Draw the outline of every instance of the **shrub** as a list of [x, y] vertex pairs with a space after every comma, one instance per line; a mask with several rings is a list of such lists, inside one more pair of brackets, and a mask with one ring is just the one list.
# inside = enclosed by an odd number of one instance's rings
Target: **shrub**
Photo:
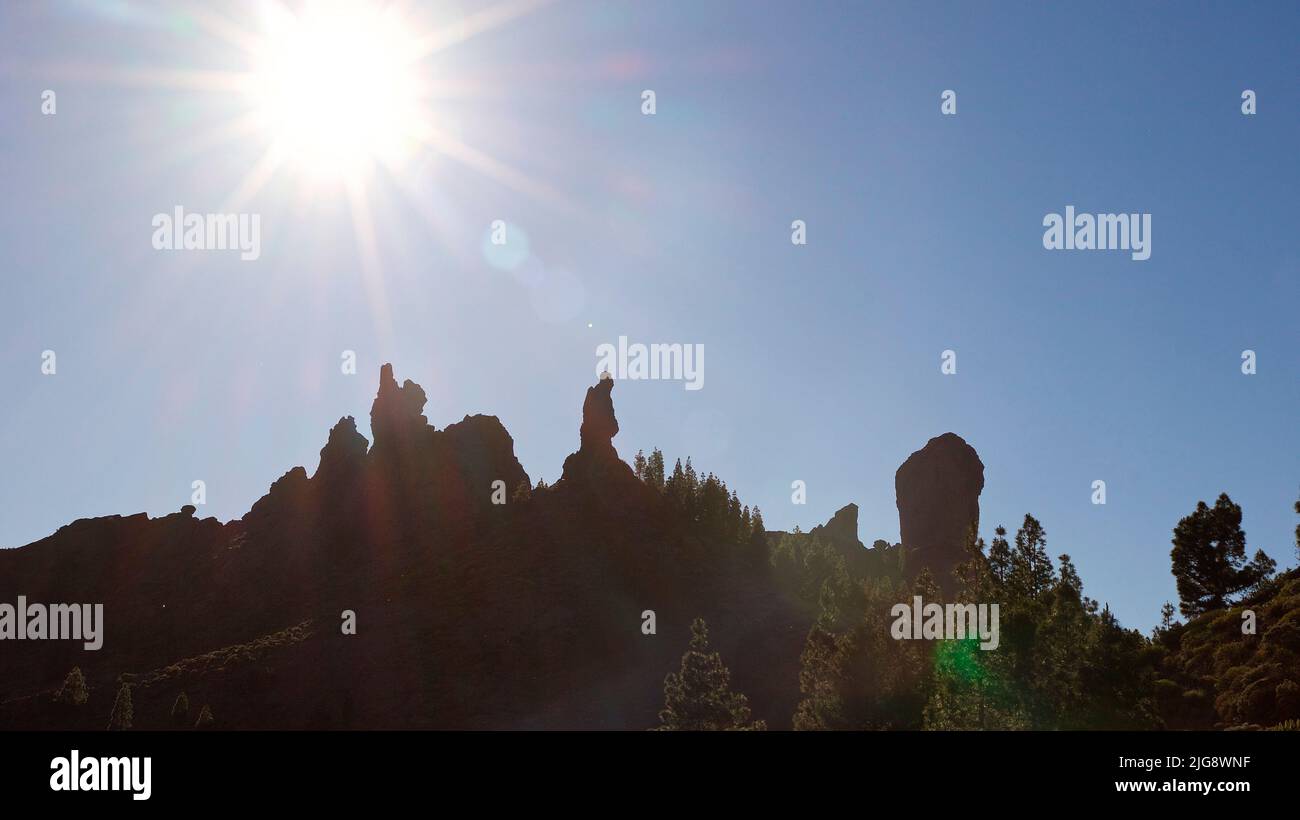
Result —
[[123, 730], [132, 728], [133, 710], [130, 688], [128, 684], [122, 684], [118, 692], [110, 717], [108, 730]]
[[188, 723], [189, 707], [189, 701], [186, 693], [182, 690], [175, 701], [171, 711], [171, 718], [174, 725], [179, 726], [183, 726]]
[[83, 675], [79, 667], [73, 667], [65, 679], [61, 687], [55, 695], [56, 702], [65, 703], [76, 706], [84, 704], [88, 698], [88, 688]]

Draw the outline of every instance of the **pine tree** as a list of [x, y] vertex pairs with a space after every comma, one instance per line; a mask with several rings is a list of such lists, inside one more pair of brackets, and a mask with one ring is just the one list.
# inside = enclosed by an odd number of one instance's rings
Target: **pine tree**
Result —
[[[1300, 524], [1297, 524], [1295, 531], [1295, 545], [1297, 552], [1297, 557], [1300, 558]], [[1297, 500], [1294, 506], [1295, 512], [1300, 516], [1300, 500]]]
[[1161, 608], [1161, 620], [1160, 629], [1167, 630], [1172, 628], [1176, 622], [1174, 617], [1176, 611], [1174, 605], [1167, 600]]
[[953, 569], [953, 577], [956, 582], [957, 596], [956, 600], [963, 602], [987, 602], [994, 589], [994, 581], [989, 562], [985, 555], [985, 542], [978, 536], [976, 528], [972, 525], [969, 529], [963, 546], [964, 560]]
[[687, 520], [692, 521], [698, 520], [697, 514], [699, 506], [700, 494], [699, 479], [688, 455], [684, 472], [684, 482], [682, 490], [682, 498]]
[[935, 603], [941, 603], [944, 596], [928, 567], [923, 567], [912, 582], [911, 595], [921, 597], [924, 604]]
[[1135, 630], [1123, 629], [1107, 605], [1096, 615], [1090, 617], [1091, 626], [1077, 662], [1080, 689], [1085, 695], [1083, 707], [1073, 722], [1059, 726], [1064, 729], [1117, 730], [1151, 729], [1156, 727], [1152, 698], [1155, 685], [1155, 673], [1148, 641]]
[[1046, 599], [1046, 611], [1039, 624], [1034, 649], [1034, 686], [1042, 703], [1047, 704], [1045, 720], [1051, 721], [1052, 728], [1082, 728], [1088, 694], [1083, 689], [1080, 678], [1082, 670], [1079, 660], [1080, 647], [1087, 646], [1087, 637], [1091, 626], [1083, 600], [1081, 579], [1068, 554], [1058, 556], [1060, 566], [1058, 578]]
[[[1059, 556], [1059, 569], [1047, 558], [1045, 530], [1032, 516], [1027, 516], [1013, 548], [1001, 526], [989, 546], [987, 563], [980, 562], [982, 547], [972, 531], [966, 541], [967, 560], [956, 569], [958, 603], [1000, 603], [1000, 645], [996, 651], [981, 651], [976, 640], [935, 642], [927, 702], [924, 709], [925, 729], [1139, 729], [1155, 727], [1152, 699], [1157, 653], [1150, 652], [1150, 643], [1136, 631], [1122, 629], [1108, 609], [1098, 610], [1098, 603], [1083, 595], [1083, 581], [1067, 553]], [[1172, 620], [1172, 604], [1166, 614]]]
[[55, 695], [56, 702], [77, 706], [84, 704], [87, 700], [89, 694], [85, 679], [79, 667], [74, 666], [65, 679], [61, 687]]
[[[727, 504], [727, 512], [725, 517], [726, 525], [724, 531], [724, 536], [728, 542], [733, 543], [738, 540], [744, 523], [741, 503], [736, 492], [732, 489]], [[747, 528], [742, 531], [748, 533]], [[724, 484], [724, 495], [726, 489]]]
[[186, 693], [182, 690], [175, 701], [171, 711], [171, 718], [174, 725], [181, 726], [188, 724], [189, 706], [188, 698]]
[[710, 473], [698, 484], [696, 514], [696, 520], [702, 525], [702, 529], [710, 535], [715, 537], [720, 534], [721, 514], [723, 507], [720, 484], [714, 474]]
[[685, 509], [685, 477], [680, 457], [676, 462], [672, 473], [665, 482], [665, 492], [670, 501], [680, 509]]
[[1266, 588], [1276, 569], [1276, 562], [1270, 558], [1261, 550], [1256, 550], [1252, 560], [1245, 569], [1246, 576], [1250, 582], [1247, 588], [1249, 592], [1253, 593]]
[[1262, 574], [1271, 574], [1271, 560], [1260, 550], [1250, 564], [1246, 564], [1246, 537], [1240, 526], [1242, 517], [1241, 509], [1223, 492], [1212, 509], [1201, 500], [1192, 514], [1180, 520], [1173, 532], [1171, 556], [1171, 570], [1176, 580], [1182, 614], [1190, 618], [1208, 611], [1225, 608], [1231, 596], [1260, 584]]
[[746, 696], [729, 689], [729, 672], [723, 664], [719, 653], [709, 651], [707, 627], [703, 619], [697, 618], [691, 625], [692, 636], [689, 647], [681, 660], [680, 672], [669, 674], [665, 680], [665, 708], [660, 712], [661, 730], [713, 731], [718, 730], [761, 730], [767, 728], [763, 721], [752, 721]]
[[1063, 554], [1057, 557], [1060, 564], [1058, 588], [1062, 587], [1071, 590], [1076, 598], [1080, 597], [1082, 592], [1082, 581], [1068, 554]]
[[132, 728], [133, 712], [130, 688], [128, 684], [122, 684], [117, 694], [112, 710], [108, 727], [109, 730], [125, 730]]
[[760, 508], [756, 505], [752, 509], [750, 544], [757, 548], [767, 550], [767, 539], [765, 527]]
[[[986, 653], [978, 649], [978, 638], [968, 637], [964, 640], [944, 641], [934, 646], [930, 679], [927, 685], [928, 699], [923, 711], [924, 727], [928, 729], [976, 729], [1009, 728], [1013, 725], [1000, 711], [993, 695], [999, 688], [993, 684], [998, 671], [993, 664], [995, 652]], [[953, 571], [956, 582], [956, 602], [980, 605], [999, 600], [1000, 581], [995, 577], [990, 560], [985, 555], [985, 545], [973, 525], [968, 532], [964, 547], [966, 560]], [[1002, 537], [1001, 542], [1005, 557], [1009, 561], [1009, 552], [1005, 552], [1007, 541]]]
[[648, 481], [647, 468], [647, 460], [642, 450], [639, 450], [634, 458], [634, 474], [643, 481]]
[[211, 727], [214, 723], [214, 719], [209, 705], [205, 704], [202, 708], [195, 724], [195, 729], [206, 729]]
[[1012, 561], [1009, 543], [1006, 537], [1008, 531], [1002, 526], [998, 526], [995, 530], [995, 535], [989, 546], [988, 558], [990, 572], [998, 585], [1006, 584], [1010, 579]]
[[665, 468], [663, 454], [658, 448], [654, 448], [647, 461], [647, 479], [650, 484], [660, 491], [664, 490], [665, 478]]
[[819, 731], [850, 728], [845, 712], [843, 676], [840, 672], [841, 639], [833, 632], [825, 619], [819, 618], [808, 634], [800, 660], [800, 689], [802, 696], [793, 718], [793, 728], [797, 731]]
[[[794, 717], [795, 730], [857, 730], [918, 729], [929, 692], [928, 672], [933, 641], [896, 640], [892, 635], [892, 607], [910, 597], [910, 590], [885, 578], [852, 581], [837, 571], [822, 588], [820, 615], [807, 637], [801, 658], [800, 689], [802, 696]], [[932, 579], [925, 572], [916, 579], [922, 589], [934, 589]]]
[[1161, 606], [1161, 619], [1159, 625], [1153, 629], [1153, 640], [1159, 640], [1173, 629], [1178, 623], [1175, 618], [1177, 610], [1171, 602], [1167, 601]]
[[1054, 580], [1054, 569], [1046, 551], [1046, 534], [1040, 523], [1031, 514], [1026, 514], [1021, 528], [1015, 536], [1015, 548], [1012, 554], [1010, 577], [1011, 585], [1018, 594], [1030, 599], [1037, 599], [1052, 587]]
[[[999, 709], [1001, 717], [986, 724], [1003, 728], [1055, 728], [1051, 721], [1052, 702], [1046, 690], [1052, 677], [1059, 672], [1049, 635], [1043, 633], [1050, 621], [1056, 583], [1054, 568], [1046, 550], [1046, 534], [1040, 523], [1031, 514], [1026, 514], [1012, 544], [1007, 543], [1004, 528], [999, 527], [990, 549], [990, 566], [999, 567], [1005, 581], [1000, 586], [1000, 646], [997, 652], [979, 652], [983, 665], [989, 668], [994, 689], [1006, 694]], [[1065, 625], [1057, 623], [1056, 630], [1061, 632]]]

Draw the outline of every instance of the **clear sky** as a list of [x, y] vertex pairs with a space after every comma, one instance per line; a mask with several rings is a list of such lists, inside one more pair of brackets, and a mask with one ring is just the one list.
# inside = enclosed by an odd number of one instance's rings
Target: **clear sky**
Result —
[[[408, 18], [450, 37], [418, 67], [442, 141], [364, 178], [358, 191], [282, 168], [250, 186], [268, 138], [238, 126], [250, 103], [220, 79], [250, 68], [230, 31], [257, 32], [259, 16], [246, 3], [61, 2], [0, 5], [0, 453], [0, 546], [22, 546], [79, 517], [179, 510], [197, 478], [207, 483], [206, 515], [236, 519], [294, 464], [313, 471], [330, 425], [353, 414], [364, 434], [382, 362], [426, 388], [429, 420], [440, 428], [473, 412], [499, 415], [529, 476], [554, 481], [577, 443], [583, 389], [595, 380], [596, 345], [618, 339], [705, 345], [705, 389], [687, 392], [679, 381], [619, 381], [614, 392], [622, 456], [656, 445], [722, 477], [775, 528], [810, 527], [856, 501], [862, 540], [898, 539], [893, 472], [931, 437], [953, 430], [974, 446], [985, 464], [983, 534], [1032, 512], [1046, 526], [1051, 554], [1070, 553], [1091, 596], [1109, 602], [1125, 624], [1148, 630], [1175, 589], [1169, 570], [1170, 531], [1179, 518], [1224, 490], [1243, 506], [1248, 543], [1291, 567], [1300, 475], [1300, 251], [1296, 246], [1300, 179], [1300, 8], [1293, 3], [909, 3], [603, 2], [413, 4]], [[1071, 204], [1079, 211], [1151, 213], [1152, 256], [1044, 250], [1042, 218]], [[230, 201], [261, 218], [261, 258], [243, 263], [236, 252], [154, 250], [154, 214], [219, 211]], [[507, 248], [489, 244], [491, 223], [509, 223]], [[957, 116], [940, 114], [943, 90], [957, 92]], [[944, 349], [957, 351], [957, 374], [939, 373]], [[1241, 374], [1242, 350], [1257, 351], [1258, 373]], [[807, 482], [807, 506], [790, 503], [793, 480]], [[1242, 90], [1256, 91], [1258, 114], [1241, 114]], [[356, 351], [358, 375], [341, 374], [342, 351]], [[806, 220], [807, 245], [791, 244], [793, 219]], [[1091, 504], [1095, 479], [1107, 481], [1107, 504]], [[44, 350], [57, 353], [57, 374], [41, 374]], [[644, 89], [656, 91], [656, 114], [641, 113]], [[41, 114], [45, 89], [56, 91], [56, 114]]]

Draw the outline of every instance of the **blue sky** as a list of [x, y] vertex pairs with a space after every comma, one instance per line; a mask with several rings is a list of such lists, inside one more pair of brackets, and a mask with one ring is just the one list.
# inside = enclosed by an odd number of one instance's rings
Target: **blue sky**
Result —
[[[1248, 543], [1291, 567], [1300, 477], [1297, 193], [1300, 189], [1300, 12], [1294, 4], [956, 4], [554, 3], [442, 51], [421, 68], [462, 93], [434, 102], [433, 114], [466, 144], [540, 186], [524, 187], [434, 150], [368, 180], [378, 271], [368, 279], [346, 196], [278, 174], [243, 209], [262, 214], [262, 258], [249, 264], [231, 253], [154, 251], [150, 218], [175, 206], [215, 212], [261, 155], [256, 138], [216, 139], [242, 109], [238, 96], [147, 82], [172, 70], [239, 71], [241, 55], [197, 25], [185, 7], [118, 0], [0, 8], [0, 245], [4, 250], [0, 335], [1, 546], [25, 545], [80, 517], [143, 511], [164, 515], [188, 503], [193, 479], [207, 482], [206, 515], [236, 519], [294, 464], [313, 470], [330, 425], [353, 414], [364, 432], [381, 362], [426, 388], [429, 420], [439, 428], [480, 411], [501, 417], [530, 476], [554, 481], [576, 445], [583, 389], [593, 381], [597, 344], [630, 340], [704, 344], [706, 388], [688, 392], [678, 381], [621, 381], [614, 390], [622, 456], [655, 446], [720, 475], [775, 528], [810, 527], [856, 501], [863, 541], [898, 538], [893, 471], [931, 437], [953, 430], [975, 446], [985, 464], [984, 533], [1032, 513], [1045, 524], [1052, 554], [1070, 553], [1091, 596], [1109, 602], [1125, 624], [1148, 629], [1175, 592], [1169, 569], [1170, 531], [1180, 517], [1226, 490], [1244, 509]], [[1070, 205], [1081, 211], [1152, 213], [1152, 257], [1043, 250], [1041, 219]], [[527, 262], [505, 271], [483, 249], [493, 219], [528, 235]], [[414, 17], [445, 23], [482, 9], [480, 3], [419, 3]], [[939, 114], [943, 89], [958, 92], [958, 116]], [[791, 220], [807, 221], [808, 245], [790, 244]], [[356, 350], [359, 375], [340, 374], [341, 351]], [[957, 351], [957, 375], [939, 374], [942, 350]], [[1241, 375], [1241, 350], [1257, 351], [1258, 374]], [[41, 90], [57, 91], [57, 115], [41, 115]], [[57, 352], [58, 375], [41, 375], [41, 351]], [[1258, 115], [1242, 116], [1240, 93], [1257, 92]], [[641, 90], [657, 92], [657, 114], [641, 115]], [[808, 483], [807, 506], [790, 503], [794, 479]], [[1107, 481], [1107, 505], [1091, 504], [1093, 480]], [[222, 13], [242, 23], [244, 5], [227, 4]]]

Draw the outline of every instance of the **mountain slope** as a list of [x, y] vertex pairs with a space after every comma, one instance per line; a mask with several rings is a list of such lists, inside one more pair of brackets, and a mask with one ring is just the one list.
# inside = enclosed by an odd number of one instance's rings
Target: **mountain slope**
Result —
[[[694, 617], [705, 617], [740, 690], [775, 727], [787, 723], [797, 697], [798, 657], [810, 617], [778, 591], [765, 553], [711, 541], [633, 474], [614, 449], [613, 381], [604, 381], [588, 390], [578, 448], [556, 485], [492, 504], [493, 481], [527, 489], [529, 480], [513, 453], [513, 441], [495, 417], [476, 416], [437, 431], [423, 418], [424, 391], [410, 380], [399, 386], [386, 364], [371, 412], [373, 446], [344, 418], [331, 430], [314, 476], [297, 466], [280, 478], [240, 521], [193, 518], [193, 507], [154, 520], [142, 515], [81, 520], [32, 545], [0, 553], [0, 600], [104, 603], [105, 648], [92, 653], [69, 641], [13, 642], [0, 719], [3, 727], [61, 725], [72, 717], [40, 707], [74, 664], [84, 669], [95, 705], [127, 680], [138, 689], [136, 726], [167, 726], [171, 699], [185, 688], [197, 710], [200, 691], [224, 727], [649, 728], [662, 704], [662, 680], [679, 658]], [[340, 634], [344, 609], [356, 613], [357, 635]], [[656, 612], [657, 635], [641, 634], [643, 610]], [[303, 622], [312, 626], [292, 642], [272, 638]], [[98, 729], [102, 710], [86, 708], [84, 724]], [[228, 647], [220, 664], [197, 660]]]

